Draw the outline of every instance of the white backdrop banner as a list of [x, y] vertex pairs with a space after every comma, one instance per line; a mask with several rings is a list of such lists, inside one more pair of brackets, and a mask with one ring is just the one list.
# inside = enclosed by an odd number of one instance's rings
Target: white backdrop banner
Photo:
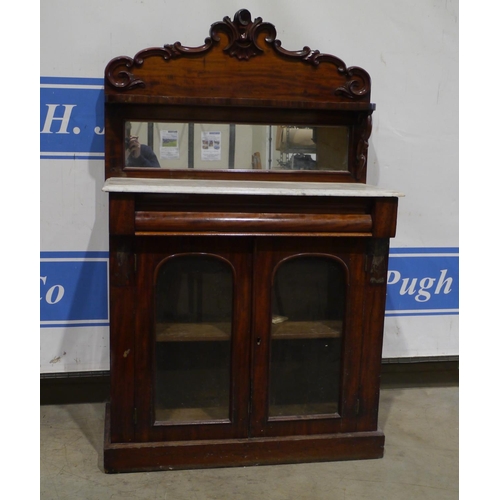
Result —
[[[294, 51], [306, 46], [341, 57], [348, 66], [360, 66], [368, 71], [373, 81], [373, 101], [376, 105], [367, 166], [368, 183], [405, 193], [399, 204], [397, 237], [391, 241], [384, 346], [384, 358], [449, 356], [458, 354], [458, 40], [458, 1], [401, 2], [352, 0], [333, 10], [327, 0], [310, 1], [307, 8], [287, 2], [286, 14], [278, 2], [249, 2], [251, 14], [275, 25], [284, 48]], [[183, 45], [195, 47], [203, 44], [211, 23], [232, 15], [239, 7], [231, 0], [179, 2], [173, 17], [170, 8], [155, 0], [87, 0], [83, 3], [52, 0], [41, 5], [40, 174], [41, 212], [40, 315], [40, 363], [42, 373], [109, 370], [108, 257], [108, 199], [102, 188], [104, 181], [104, 68], [112, 58], [122, 55], [132, 56], [144, 48], [180, 41]], [[164, 155], [178, 155], [176, 151], [165, 148]]]

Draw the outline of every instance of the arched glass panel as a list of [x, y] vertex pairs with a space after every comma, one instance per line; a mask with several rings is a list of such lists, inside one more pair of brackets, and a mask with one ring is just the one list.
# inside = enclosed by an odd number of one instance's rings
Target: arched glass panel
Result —
[[346, 288], [345, 270], [342, 265], [334, 259], [321, 256], [301, 256], [283, 262], [278, 268], [274, 276], [273, 290], [269, 404], [269, 416], [274, 417], [338, 413], [339, 407], [340, 381], [341, 365], [340, 367]]
[[230, 373], [233, 289], [233, 271], [228, 263], [218, 258], [200, 254], [173, 257], [164, 262], [157, 275], [155, 292], [156, 338], [155, 360], [156, 366], [155, 397], [155, 416], [157, 421], [187, 422], [229, 418], [230, 398]]

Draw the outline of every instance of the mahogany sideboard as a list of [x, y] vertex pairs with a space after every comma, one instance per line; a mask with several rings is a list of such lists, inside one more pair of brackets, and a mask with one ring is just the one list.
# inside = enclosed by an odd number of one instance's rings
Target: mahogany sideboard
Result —
[[112, 59], [105, 70], [106, 157], [104, 190], [109, 194], [109, 240], [111, 398], [106, 410], [104, 464], [106, 472], [120, 472], [373, 458], [383, 457], [384, 434], [378, 427], [379, 382], [383, 333], [389, 239], [395, 235], [399, 192], [366, 184], [367, 150], [371, 128], [370, 77], [364, 69], [346, 66], [340, 58], [307, 48], [294, 52], [282, 48], [273, 25], [243, 10], [212, 25], [203, 45], [192, 48], [177, 43], [143, 50], [133, 56]]

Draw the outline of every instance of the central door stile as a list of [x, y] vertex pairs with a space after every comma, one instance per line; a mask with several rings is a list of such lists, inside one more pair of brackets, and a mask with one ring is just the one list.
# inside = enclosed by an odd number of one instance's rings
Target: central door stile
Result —
[[[249, 391], [247, 405], [248, 410], [247, 433], [247, 437], [252, 437], [253, 430], [252, 426], [254, 410], [254, 394], [255, 390], [254, 379], [255, 354], [253, 350], [253, 339], [256, 326], [255, 323], [255, 315], [251, 314], [249, 323], [249, 327], [247, 341], [245, 344], [248, 354], [248, 369]], [[257, 248], [257, 237], [252, 237], [250, 246], [251, 250], [251, 258], [249, 261], [248, 273], [250, 286], [250, 301], [251, 311], [255, 311], [256, 300], [255, 293], [256, 289], [255, 276]]]
[[256, 306], [256, 294], [257, 286], [256, 282], [257, 256], [257, 246], [258, 238], [251, 237], [249, 246], [251, 258], [249, 260], [248, 275], [249, 279], [250, 301], [250, 305], [252, 313], [249, 319], [249, 326], [248, 335], [245, 344], [248, 354], [248, 371], [249, 389], [247, 405], [247, 412], [248, 416], [247, 427], [247, 437], [253, 437], [253, 423], [255, 416], [255, 407], [254, 396], [256, 391], [255, 382], [255, 367], [256, 363], [255, 358], [256, 354], [254, 351], [254, 340], [256, 329], [256, 324], [254, 311]]
[[251, 366], [251, 353], [249, 347], [252, 329], [252, 309], [253, 291], [252, 276], [253, 262], [252, 257], [253, 253], [252, 249], [253, 239], [248, 237], [229, 237], [227, 246], [235, 251], [233, 261], [235, 268], [235, 290], [233, 320], [233, 330], [231, 352], [232, 359], [231, 364], [231, 415], [233, 430], [233, 438], [247, 438], [249, 425], [249, 402], [251, 398]]
[[271, 309], [271, 281], [272, 271], [271, 252], [264, 251], [268, 239], [264, 237], [254, 239], [253, 254], [253, 308], [251, 346], [251, 388], [249, 437], [261, 437], [265, 435], [268, 416], [268, 395], [269, 357], [269, 344]]

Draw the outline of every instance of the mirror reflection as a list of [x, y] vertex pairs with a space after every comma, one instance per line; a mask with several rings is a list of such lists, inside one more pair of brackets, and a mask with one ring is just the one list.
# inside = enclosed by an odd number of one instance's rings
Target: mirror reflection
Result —
[[148, 122], [125, 122], [125, 166], [137, 167], [175, 169], [224, 170], [228, 169], [247, 170], [313, 170], [348, 171], [348, 163], [349, 128], [345, 126], [328, 126], [314, 127], [287, 125], [248, 125]]

